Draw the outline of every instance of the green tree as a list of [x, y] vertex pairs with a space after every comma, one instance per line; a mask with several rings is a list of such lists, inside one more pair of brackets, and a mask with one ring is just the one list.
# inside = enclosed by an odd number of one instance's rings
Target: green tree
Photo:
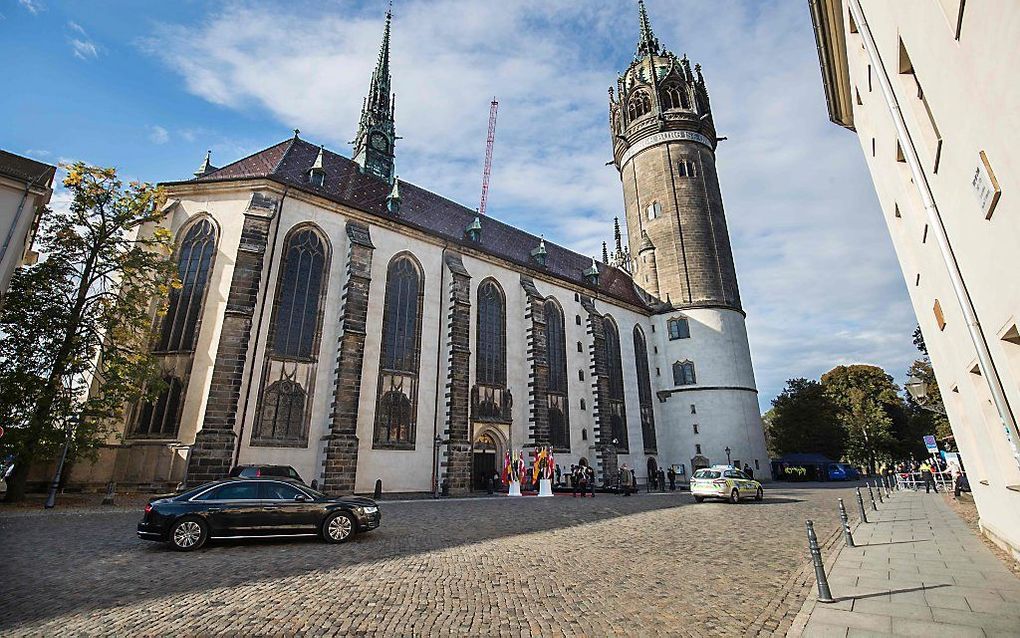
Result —
[[790, 453], [819, 453], [833, 459], [840, 459], [844, 452], [844, 437], [840, 422], [837, 418], [836, 407], [819, 382], [802, 378], [788, 379], [785, 389], [772, 402], [772, 409], [766, 413], [767, 435], [770, 455], [777, 458]]
[[85, 457], [108, 438], [111, 424], [122, 415], [125, 404], [151, 395], [160, 389], [157, 365], [148, 348], [154, 331], [152, 299], [166, 299], [170, 286], [176, 285], [174, 264], [167, 259], [171, 248], [171, 233], [157, 226], [165, 215], [163, 190], [148, 184], [132, 183], [125, 188], [114, 169], [92, 167], [78, 162], [68, 167], [64, 185], [74, 197], [68, 211], [44, 214], [39, 246], [46, 258], [37, 265], [19, 270], [13, 278], [0, 313], [0, 420], [8, 430], [0, 442], [0, 454], [15, 456], [15, 468], [5, 499], [22, 500], [31, 463], [52, 458], [68, 436], [72, 457]]
[[836, 415], [845, 433], [847, 460], [853, 464], [867, 467], [873, 474], [879, 460], [891, 460], [896, 451], [894, 428], [894, 420], [904, 419], [903, 403], [893, 379], [881, 367], [859, 364], [847, 366], [838, 366], [823, 375], [821, 381], [827, 395], [836, 407]]

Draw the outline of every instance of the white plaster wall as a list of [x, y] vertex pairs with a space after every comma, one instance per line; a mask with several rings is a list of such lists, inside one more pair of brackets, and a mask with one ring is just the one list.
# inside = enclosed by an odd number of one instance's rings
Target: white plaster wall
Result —
[[15, 220], [25, 192], [24, 185], [0, 177], [0, 246], [6, 238], [9, 231], [14, 227], [10, 242], [0, 261], [0, 298], [6, 291], [14, 271], [21, 264], [25, 249], [25, 243], [35, 217], [36, 209], [48, 200], [48, 196], [43, 196], [35, 192], [29, 193], [22, 208], [20, 217]]

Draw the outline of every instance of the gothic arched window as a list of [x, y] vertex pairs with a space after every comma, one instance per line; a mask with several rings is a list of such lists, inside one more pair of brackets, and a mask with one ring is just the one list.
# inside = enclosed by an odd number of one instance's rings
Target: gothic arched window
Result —
[[675, 109], [690, 109], [690, 101], [685, 87], [678, 84], [668, 84], [662, 91], [662, 102], [664, 110]]
[[569, 422], [568, 381], [564, 316], [558, 304], [550, 298], [544, 303], [545, 315], [547, 358], [549, 369], [548, 388], [548, 416], [551, 442], [555, 450], [570, 450]]
[[251, 438], [252, 445], [301, 447], [307, 445], [307, 431], [316, 369], [319, 339], [328, 277], [329, 245], [317, 229], [305, 226], [292, 231], [284, 241], [263, 371], [261, 397]]
[[168, 377], [163, 379], [165, 386], [154, 401], [141, 404], [136, 422], [134, 434], [140, 436], [167, 438], [172, 438], [176, 437], [179, 426], [184, 385], [177, 377]]
[[630, 98], [627, 105], [629, 118], [632, 121], [650, 112], [651, 110], [651, 101], [649, 95], [644, 91], [636, 91]]
[[675, 386], [688, 385], [692, 385], [696, 383], [695, 370], [694, 363], [688, 360], [682, 362], [678, 361], [673, 364], [672, 368], [674, 383]]
[[646, 341], [643, 332], [639, 326], [635, 326], [633, 333], [635, 360], [639, 393], [639, 402], [644, 450], [646, 454], [653, 454], [657, 452], [657, 444], [654, 420], [653, 406]]
[[190, 352], [194, 351], [202, 307], [216, 247], [216, 231], [210, 219], [202, 219], [188, 229], [177, 251], [177, 274], [182, 287], [172, 289], [169, 296], [169, 306], [162, 323], [161, 333], [156, 352]]
[[611, 430], [611, 436], [617, 440], [616, 446], [617, 450], [623, 453], [629, 453], [629, 448], [624, 391], [621, 350], [619, 333], [615, 323], [611, 318], [606, 317], [604, 324], [606, 359], [609, 378], [607, 404]]
[[506, 387], [506, 350], [505, 303], [503, 294], [496, 282], [490, 279], [483, 282], [478, 288], [477, 314], [476, 377], [478, 384], [502, 387]]
[[413, 449], [415, 440], [418, 380], [421, 340], [422, 307], [424, 290], [423, 279], [420, 269], [411, 256], [404, 254], [394, 258], [388, 267], [384, 305], [375, 427], [373, 446]]
[[689, 320], [685, 317], [676, 317], [668, 320], [667, 323], [668, 334], [670, 340], [674, 340], [690, 338]]

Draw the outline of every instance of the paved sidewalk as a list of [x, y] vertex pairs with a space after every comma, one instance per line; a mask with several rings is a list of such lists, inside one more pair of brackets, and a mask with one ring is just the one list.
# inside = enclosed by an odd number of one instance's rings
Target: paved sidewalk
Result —
[[858, 524], [853, 532], [856, 548], [841, 547], [833, 562], [829, 556], [827, 571], [834, 604], [817, 603], [815, 589], [796, 619], [791, 634], [807, 636], [1020, 636], [1020, 582], [950, 508], [941, 495], [899, 491], [879, 505], [879, 512], [868, 509], [869, 524]]

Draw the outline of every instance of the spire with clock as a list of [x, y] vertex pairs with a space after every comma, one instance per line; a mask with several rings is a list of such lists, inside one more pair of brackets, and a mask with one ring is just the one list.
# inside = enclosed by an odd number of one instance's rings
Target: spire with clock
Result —
[[394, 146], [396, 139], [394, 123], [395, 98], [391, 91], [391, 80], [389, 64], [390, 52], [390, 30], [392, 11], [387, 11], [383, 38], [375, 70], [372, 77], [369, 92], [364, 102], [357, 134], [354, 141], [354, 160], [361, 168], [362, 172], [367, 172], [390, 182], [394, 180]]

